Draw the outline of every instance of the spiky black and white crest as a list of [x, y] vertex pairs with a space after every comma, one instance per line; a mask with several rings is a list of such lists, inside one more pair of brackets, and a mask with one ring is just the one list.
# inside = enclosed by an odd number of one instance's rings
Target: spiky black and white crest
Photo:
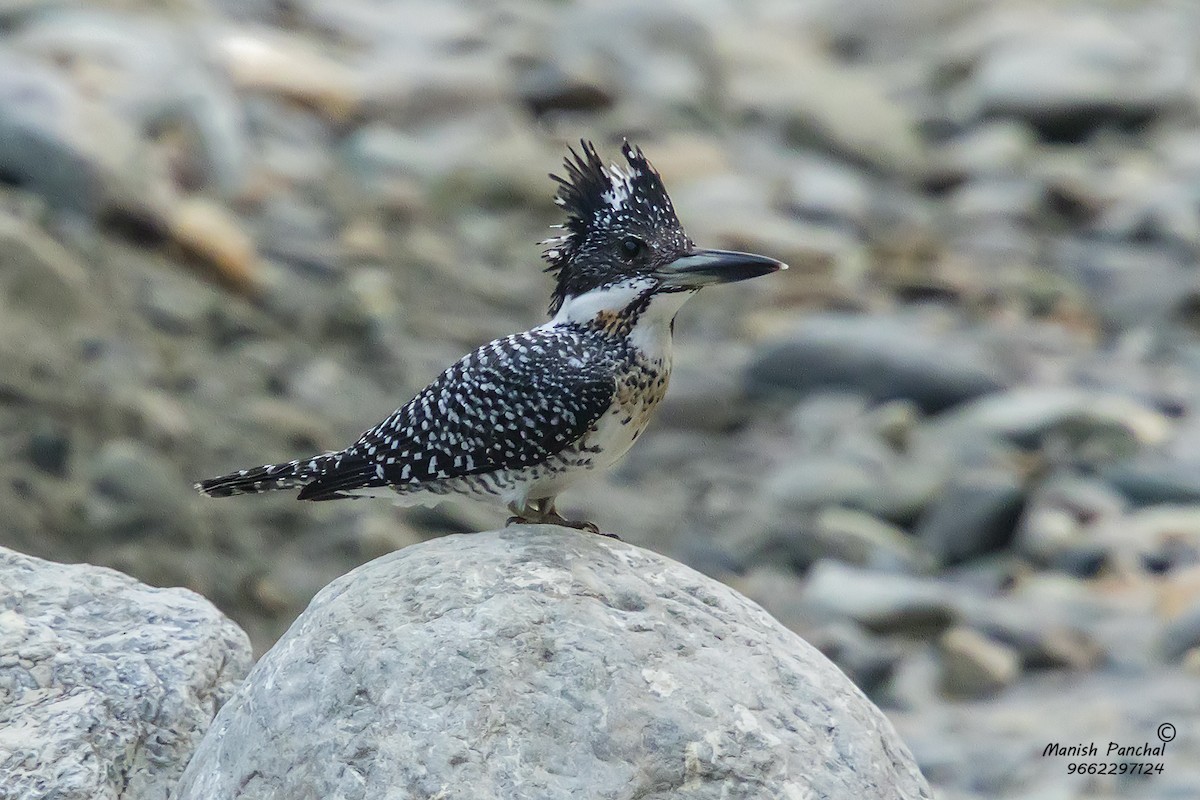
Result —
[[654, 261], [669, 260], [691, 245], [683, 231], [661, 178], [639, 148], [625, 142], [621, 149], [627, 165], [605, 165], [591, 142], [580, 140], [581, 152], [571, 149], [564, 163], [566, 176], [550, 175], [560, 185], [554, 202], [567, 212], [562, 234], [542, 242], [546, 247], [543, 256], [549, 264], [547, 271], [556, 275], [557, 282], [550, 309], [553, 314], [567, 297], [634, 270], [613, 258], [613, 250], [625, 237], [635, 236], [646, 243], [651, 254], [660, 254], [662, 258], [651, 258], [646, 264], [652, 266]]

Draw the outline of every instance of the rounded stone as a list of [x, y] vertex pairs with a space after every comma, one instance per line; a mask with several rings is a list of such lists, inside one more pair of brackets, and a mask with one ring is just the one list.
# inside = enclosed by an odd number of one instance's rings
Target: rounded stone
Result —
[[818, 391], [847, 390], [866, 395], [876, 401], [911, 399], [925, 412], [936, 413], [1001, 389], [1006, 380], [987, 353], [956, 331], [937, 332], [936, 327], [918, 317], [829, 314], [809, 316], [785, 337], [764, 344], [749, 366], [746, 379], [752, 392], [770, 394], [781, 392], [805, 395]]
[[214, 723], [177, 789], [176, 799], [288, 797], [506, 797], [713, 798], [808, 797], [929, 798], [929, 789], [888, 720], [831, 662], [751, 602], [731, 589], [662, 556], [605, 538], [549, 526], [519, 526], [504, 531], [445, 537], [383, 556], [329, 584], [260, 663]]
[[0, 548], [0, 743], [0, 797], [33, 800], [118, 800], [122, 798], [165, 799], [213, 716], [250, 667], [250, 643], [240, 629], [202, 597], [182, 588], [153, 588], [112, 570], [88, 565], [61, 565]]
[[991, 696], [1015, 682], [1020, 674], [1020, 659], [1014, 650], [969, 628], [959, 627], [948, 631], [941, 637], [940, 644], [942, 661], [941, 688], [946, 696], [958, 698], [978, 698]]

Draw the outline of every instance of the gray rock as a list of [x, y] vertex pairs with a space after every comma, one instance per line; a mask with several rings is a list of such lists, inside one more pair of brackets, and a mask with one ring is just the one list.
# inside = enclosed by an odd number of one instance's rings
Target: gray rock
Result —
[[153, 589], [112, 570], [86, 565], [59, 565], [0, 548], [0, 777], [0, 796], [30, 800], [119, 800], [165, 799], [212, 718], [251, 665], [250, 645], [241, 630], [201, 597], [185, 589]]
[[845, 565], [835, 561], [823, 561], [813, 567], [804, 588], [802, 599], [814, 608], [852, 619], [871, 631], [879, 633], [901, 633], [913, 636], [925, 636], [946, 630], [959, 616], [952, 587], [945, 586], [931, 579], [877, 572]]
[[706, 348], [703, 360], [677, 358], [672, 374], [670, 388], [659, 413], [663, 423], [672, 427], [713, 432], [729, 431], [747, 420], [752, 410], [745, 396], [745, 389], [737, 375], [745, 362], [742, 352]]
[[[215, 50], [211, 42], [198, 41], [200, 25], [175, 23], [160, 14], [125, 13], [114, 9], [79, 8], [82, 4], [63, 3], [61, 8], [47, 10], [16, 31], [11, 40], [13, 48], [60, 67], [86, 97], [95, 99], [144, 139], [157, 139], [151, 150], [168, 155], [174, 175], [186, 186], [204, 186], [228, 195], [241, 189], [249, 163], [239, 100], [223, 76], [218, 76], [207, 56]], [[138, 189], [145, 191], [145, 178], [163, 180], [167, 177], [139, 150], [117, 163], [121, 180], [129, 183], [130, 199], [139, 200]], [[101, 159], [115, 159], [114, 142], [100, 138], [96, 120], [79, 119], [75, 133], [94, 142]]]
[[517, 93], [533, 114], [539, 116], [555, 111], [599, 111], [611, 107], [615, 98], [615, 87], [601, 75], [570, 74], [555, 63], [537, 63], [518, 73], [515, 83]]
[[917, 527], [917, 538], [930, 553], [943, 564], [957, 563], [1007, 546], [1012, 539], [1024, 504], [1024, 490], [1018, 477], [1007, 470], [993, 468], [967, 471], [954, 477], [926, 510]]
[[980, 0], [910, 0], [904, 3], [880, 3], [873, 0], [826, 0], [803, 6], [802, 15], [806, 23], [821, 34], [822, 41], [828, 41], [834, 51], [852, 63], [882, 57], [900, 58], [915, 51], [919, 52], [924, 42], [944, 36], [946, 29], [957, 19], [974, 12], [984, 3]]
[[220, 296], [213, 287], [199, 282], [190, 276], [184, 276], [169, 273], [162, 275], [150, 275], [140, 289], [139, 307], [144, 316], [157, 328], [170, 334], [185, 334], [202, 330], [212, 308], [220, 302]]
[[187, 482], [175, 467], [160, 455], [139, 442], [120, 439], [109, 442], [98, 452], [89, 468], [90, 489], [82, 507], [82, 523], [87, 526], [84, 535], [97, 539], [106, 544], [127, 541], [158, 534], [184, 537], [195, 530], [197, 524], [189, 510], [188, 502], [191, 498], [186, 492]]
[[1104, 542], [1113, 550], [1126, 555], [1126, 565], [1139, 567], [1151, 573], [1161, 573], [1193, 567], [1200, 563], [1200, 505], [1193, 504], [1180, 506], [1164, 505], [1139, 510], [1122, 519], [1104, 527]]
[[809, 533], [811, 542], [820, 558], [833, 557], [849, 563], [886, 571], [917, 572], [929, 567], [927, 556], [919, 551], [912, 537], [899, 528], [864, 512], [836, 507], [828, 507], [818, 514]]
[[925, 164], [926, 152], [918, 130], [918, 123], [910, 109], [891, 96], [880, 77], [846, 69], [796, 33], [762, 28], [755, 37], [731, 37], [731, 57], [744, 65], [730, 76], [728, 94], [730, 110], [742, 119], [755, 119], [778, 128], [791, 144], [802, 147], [816, 147], [882, 172], [901, 175], [918, 174]]
[[41, 472], [61, 478], [67, 475], [71, 458], [72, 444], [69, 432], [57, 425], [43, 424], [29, 433], [24, 454], [30, 464]]
[[1026, 120], [1052, 139], [1076, 140], [1106, 124], [1141, 124], [1184, 102], [1190, 74], [1188, 48], [1181, 31], [1146, 24], [1146, 19], [1078, 13], [1029, 15], [1015, 26], [1020, 31], [996, 31], [990, 46], [972, 72], [970, 93], [981, 115], [1011, 116]]
[[[930, 559], [918, 549], [916, 541], [899, 528], [867, 512], [832, 504], [810, 513], [782, 512], [780, 506], [774, 505], [764, 514], [756, 514], [744, 521], [735, 520], [732, 524], [734, 551], [749, 563], [786, 564], [799, 572], [824, 559], [832, 559], [883, 571], [924, 572], [932, 565]], [[755, 533], [751, 526], [757, 526], [759, 533]]]
[[90, 111], [110, 122], [107, 111], [86, 105], [72, 87], [56, 73], [33, 59], [0, 50], [0, 171], [7, 179], [41, 194], [54, 207], [91, 212], [102, 206], [110, 172], [93, 150], [95, 146], [80, 129], [86, 127], [90, 134], [96, 131], [95, 121], [86, 117]]
[[865, 227], [871, 205], [872, 187], [869, 181], [862, 173], [830, 159], [812, 156], [798, 160], [786, 183], [783, 205], [790, 211], [803, 218], [818, 222], [845, 226], [856, 229]]
[[901, 656], [901, 648], [894, 642], [869, 634], [856, 625], [843, 621], [818, 628], [810, 637], [811, 643], [835, 663], [865, 692], [872, 696], [891, 679]]
[[936, 161], [931, 170], [931, 179], [950, 184], [961, 182], [973, 177], [1021, 174], [1033, 159], [1035, 137], [1024, 124], [1010, 120], [997, 120], [970, 128], [938, 149], [935, 154]]
[[1163, 414], [1134, 398], [1073, 387], [1021, 387], [975, 401], [938, 419], [944, 435], [966, 434], [973, 437], [986, 436], [1007, 439], [1026, 446], [1037, 446], [1053, 435], [1080, 448], [1086, 446], [1110, 456], [1127, 455], [1140, 446], [1161, 443], [1171, 431], [1171, 423]]
[[969, 604], [964, 613], [966, 624], [993, 640], [1017, 651], [1024, 669], [1061, 669], [1084, 670], [1093, 668], [1105, 658], [1106, 653], [1093, 637], [1086, 624], [1071, 624], [1071, 609], [1003, 595], [979, 603]]
[[1169, 243], [1137, 241], [1117, 241], [1099, 236], [1063, 237], [1054, 245], [1053, 259], [1060, 273], [1082, 288], [1090, 306], [1106, 329], [1117, 331], [1165, 322], [1179, 310], [1181, 299], [1194, 291], [1196, 283], [1192, 257], [1182, 248]]
[[26, 314], [56, 326], [67, 326], [80, 320], [88, 309], [89, 274], [82, 264], [65, 248], [29, 221], [9, 216], [0, 211], [0, 297], [5, 307], [13, 312]]
[[1200, 602], [1181, 613], [1165, 625], [1162, 632], [1160, 644], [1160, 650], [1164, 657], [1173, 661], [1181, 659], [1190, 651], [1200, 646]]
[[328, 585], [258, 666], [212, 727], [179, 784], [175, 799], [288, 797], [603, 797], [618, 798], [811, 796], [884, 798], [929, 797], [927, 786], [881, 713], [827, 660], [739, 594], [672, 561], [626, 544], [548, 526], [523, 526], [496, 532], [441, 538], [375, 560]]
[[1105, 556], [1104, 544], [1097, 535], [1097, 529], [1105, 525], [1123, 526], [1126, 502], [1114, 489], [1103, 482], [1089, 477], [1065, 474], [1043, 481], [1033, 494], [1022, 515], [1014, 545], [1017, 551], [1034, 562], [1082, 576], [1094, 575], [1098, 564]]
[[805, 394], [820, 390], [842, 389], [860, 392], [876, 400], [911, 399], [927, 412], [937, 412], [1002, 388], [1005, 378], [989, 365], [994, 361], [951, 330], [941, 335], [922, 329], [919, 319], [824, 314], [808, 318], [787, 337], [764, 345], [747, 372], [751, 388], [761, 392], [786, 391]]
[[[629, 103], [631, 108], [661, 116], [682, 111], [697, 115], [713, 114], [725, 82], [724, 63], [717, 55], [719, 47], [709, 29], [713, 21], [704, 19], [692, 5], [670, 2], [650, 5], [624, 0], [595, 6], [566, 6], [547, 29], [538, 32], [538, 46], [545, 50], [538, 59], [561, 76], [541, 91], [528, 78], [517, 85], [527, 99], [541, 99], [545, 104], [555, 85], [560, 86], [558, 103], [548, 103], [542, 107], [573, 110], [603, 107], [616, 102]], [[563, 101], [574, 98], [574, 106]]]
[[1020, 661], [1016, 651], [969, 628], [959, 627], [946, 632], [940, 640], [941, 660], [941, 690], [948, 696], [958, 698], [980, 698], [990, 696], [1016, 681], [1020, 673]]
[[1135, 505], [1150, 505], [1162, 503], [1200, 503], [1200, 462], [1191, 460], [1185, 461], [1165, 458], [1158, 454], [1147, 454], [1138, 458], [1124, 461], [1113, 465], [1102, 473], [1104, 478]]

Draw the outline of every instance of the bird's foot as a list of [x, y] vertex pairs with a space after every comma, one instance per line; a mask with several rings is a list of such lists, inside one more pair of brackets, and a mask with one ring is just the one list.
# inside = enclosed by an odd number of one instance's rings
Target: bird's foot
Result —
[[506, 525], [517, 524], [550, 524], [585, 531], [602, 536], [619, 540], [618, 535], [602, 531], [594, 522], [580, 520], [568, 520], [558, 513], [551, 499], [539, 502], [535, 501], [520, 509], [509, 507], [515, 514], [507, 519]]
[[615, 534], [603, 531], [593, 522], [582, 520], [569, 520], [563, 517], [555, 511], [551, 511], [546, 517], [544, 521], [549, 524], [553, 524], [574, 529], [586, 531], [590, 533], [619, 540], [619, 537]]

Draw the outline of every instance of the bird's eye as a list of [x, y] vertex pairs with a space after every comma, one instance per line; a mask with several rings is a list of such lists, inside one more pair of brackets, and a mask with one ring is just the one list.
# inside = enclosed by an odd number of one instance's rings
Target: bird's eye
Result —
[[624, 239], [621, 244], [621, 254], [626, 260], [631, 261], [643, 255], [646, 249], [646, 243], [638, 237], [630, 236]]

